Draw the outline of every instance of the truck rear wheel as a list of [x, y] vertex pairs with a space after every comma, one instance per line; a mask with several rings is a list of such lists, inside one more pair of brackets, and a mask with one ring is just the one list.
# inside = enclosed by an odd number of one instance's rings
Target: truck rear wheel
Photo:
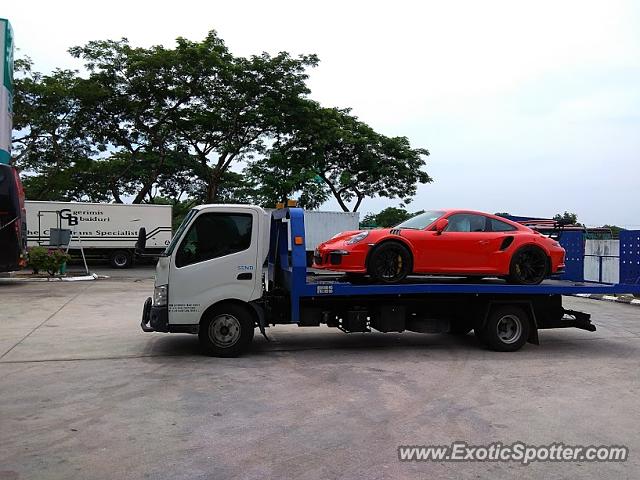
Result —
[[125, 250], [116, 250], [111, 253], [109, 258], [111, 267], [118, 269], [123, 269], [131, 267], [132, 263], [132, 257], [131, 253]]
[[234, 357], [243, 353], [247, 350], [253, 339], [255, 327], [255, 321], [253, 315], [245, 308], [239, 305], [229, 304], [215, 309], [202, 320], [199, 329], [199, 341], [207, 355], [219, 357]]
[[529, 316], [523, 308], [515, 305], [504, 305], [492, 309], [485, 325], [479, 333], [479, 338], [491, 349], [497, 351], [517, 351], [525, 344], [528, 338], [531, 325]]

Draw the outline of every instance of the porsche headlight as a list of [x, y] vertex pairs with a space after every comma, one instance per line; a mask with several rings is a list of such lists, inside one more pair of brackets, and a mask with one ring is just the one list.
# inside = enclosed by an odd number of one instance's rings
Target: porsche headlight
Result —
[[153, 302], [153, 306], [157, 306], [161, 307], [167, 305], [168, 295], [168, 285], [163, 285], [154, 287]]
[[363, 240], [368, 236], [369, 232], [370, 231], [363, 231], [351, 237], [347, 240], [346, 239], [346, 244], [351, 245], [359, 242]]

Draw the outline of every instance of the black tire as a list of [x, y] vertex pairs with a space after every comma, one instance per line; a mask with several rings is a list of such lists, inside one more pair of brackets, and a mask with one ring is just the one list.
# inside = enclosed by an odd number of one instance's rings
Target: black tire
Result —
[[115, 269], [123, 269], [130, 268], [133, 262], [133, 258], [130, 252], [126, 250], [116, 250], [111, 253], [109, 259], [111, 267]]
[[403, 245], [397, 242], [383, 242], [371, 252], [368, 262], [368, 273], [374, 280], [382, 283], [391, 284], [400, 282], [406, 278], [412, 271], [412, 259], [410, 251]]
[[504, 306], [496, 307], [492, 309], [485, 325], [477, 335], [479, 339], [491, 349], [496, 351], [511, 352], [519, 350], [527, 341], [531, 326], [531, 321], [530, 317], [524, 309], [518, 306], [512, 305], [506, 305]]
[[219, 357], [235, 357], [245, 352], [249, 347], [254, 337], [255, 323], [254, 317], [248, 308], [234, 304], [222, 305], [206, 315], [201, 321], [199, 331], [199, 341], [204, 351], [207, 355]]
[[522, 285], [536, 285], [542, 282], [548, 276], [548, 260], [544, 251], [538, 247], [534, 246], [524, 246], [516, 251], [511, 258], [510, 269], [510, 273], [507, 282]]

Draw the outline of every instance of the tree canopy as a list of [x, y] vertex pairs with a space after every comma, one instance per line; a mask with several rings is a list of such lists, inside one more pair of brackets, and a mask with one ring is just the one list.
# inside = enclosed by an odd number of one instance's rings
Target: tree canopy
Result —
[[566, 211], [563, 213], [559, 213], [553, 216], [553, 220], [566, 225], [578, 225], [578, 219], [577, 214], [570, 212]]
[[274, 55], [263, 53], [246, 57], [233, 55], [214, 30], [200, 42], [178, 37], [175, 47], [133, 47], [127, 39], [94, 41], [69, 49], [70, 54], [83, 62], [86, 74], [70, 70], [56, 70], [46, 76], [36, 72], [29, 59], [18, 60], [15, 94], [14, 162], [22, 171], [28, 199], [79, 200], [148, 203], [168, 201], [175, 205], [205, 202], [253, 202], [267, 206], [296, 196], [304, 207], [316, 208], [333, 197], [344, 211], [358, 210], [365, 198], [378, 196], [410, 202], [419, 185], [433, 181], [424, 170], [427, 149], [412, 147], [407, 137], [389, 137], [377, 132], [345, 108], [326, 108], [309, 98], [308, 71], [319, 63], [315, 54], [293, 56], [285, 51]]

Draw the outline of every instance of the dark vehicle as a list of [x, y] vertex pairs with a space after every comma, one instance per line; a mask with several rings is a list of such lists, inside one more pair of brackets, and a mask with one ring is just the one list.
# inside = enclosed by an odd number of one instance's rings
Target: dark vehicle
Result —
[[17, 171], [9, 165], [0, 164], [0, 272], [14, 271], [24, 267], [26, 263], [26, 246], [27, 238], [26, 215], [24, 205], [25, 195]]

